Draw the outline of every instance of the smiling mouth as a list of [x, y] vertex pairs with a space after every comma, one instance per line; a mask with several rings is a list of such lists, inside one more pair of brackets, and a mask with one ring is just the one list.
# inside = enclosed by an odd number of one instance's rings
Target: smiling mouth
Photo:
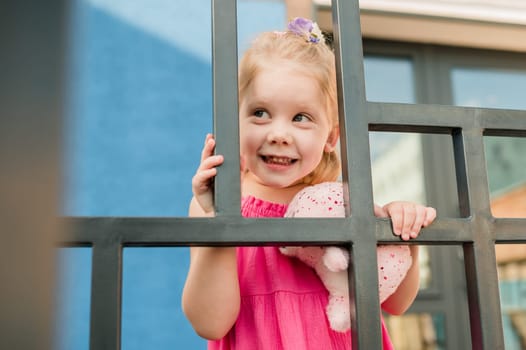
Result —
[[290, 165], [296, 162], [298, 160], [286, 157], [268, 156], [261, 156], [261, 157], [265, 163], [269, 164], [286, 165]]

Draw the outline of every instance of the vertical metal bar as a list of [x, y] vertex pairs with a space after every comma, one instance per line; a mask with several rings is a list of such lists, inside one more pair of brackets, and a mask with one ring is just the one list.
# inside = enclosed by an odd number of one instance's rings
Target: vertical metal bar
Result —
[[108, 238], [95, 242], [92, 249], [92, 277], [91, 296], [90, 327], [90, 350], [120, 350], [121, 315], [121, 298], [122, 276], [122, 244], [117, 240], [107, 237]]
[[[455, 285], [460, 285], [463, 291], [465, 287], [464, 265], [460, 246], [427, 246], [430, 254], [432, 284], [437, 293], [433, 298], [423, 298], [421, 292], [417, 297], [414, 304], [436, 307], [445, 318], [444, 325], [445, 329], [444, 348], [449, 349], [471, 349], [471, 339], [464, 335], [469, 333], [469, 320], [467, 298], [458, 298], [458, 288], [446, 288], [446, 281], [454, 281]], [[436, 208], [440, 216], [447, 217], [457, 217], [458, 188], [454, 175], [455, 171], [453, 152], [448, 148], [452, 145], [451, 140], [444, 140], [444, 135], [422, 134], [421, 139], [424, 178], [425, 182], [426, 204]], [[427, 46], [417, 50], [414, 57], [415, 91], [417, 103], [434, 104], [450, 104], [450, 100], [444, 100], [442, 91], [448, 91], [450, 87], [449, 71], [443, 72], [444, 66], [440, 64], [440, 60], [434, 47]], [[437, 75], [444, 79], [436, 79]], [[441, 169], [440, 174], [435, 169]]]
[[466, 217], [470, 216], [471, 211], [469, 199], [469, 190], [467, 172], [466, 165], [467, 163], [466, 156], [464, 152], [465, 148], [463, 142], [462, 134], [461, 130], [454, 130], [452, 135], [453, 139], [453, 143], [455, 166], [455, 170], [457, 182], [457, 188], [460, 217]]
[[378, 283], [376, 271], [377, 262], [376, 247], [376, 241], [372, 233], [363, 232], [363, 237], [371, 237], [358, 244], [354, 244], [351, 248], [351, 256], [349, 272], [349, 281], [350, 299], [354, 304], [355, 312], [351, 312], [352, 349], [382, 349], [382, 338], [380, 324], [380, 305], [378, 295]]
[[214, 133], [217, 141], [216, 153], [224, 156], [224, 164], [220, 168], [215, 179], [215, 199], [216, 215], [240, 216], [240, 188], [239, 155], [238, 98], [237, 67], [237, 23], [236, 0], [212, 0], [212, 50]]
[[[445, 246], [439, 247], [442, 258], [442, 264], [438, 267], [442, 270], [440, 275], [443, 296], [439, 306], [440, 312], [445, 315], [445, 334], [444, 345], [446, 349], [468, 349], [472, 348], [471, 338], [466, 336], [470, 331], [470, 320], [467, 296], [465, 292], [466, 288], [465, 269], [464, 258], [462, 252], [463, 246], [458, 246]], [[438, 276], [432, 274], [433, 277]]]
[[[373, 208], [371, 171], [370, 166], [368, 122], [367, 118], [363, 61], [363, 54], [358, 1], [336, 0], [333, 5], [334, 44], [336, 59], [339, 110], [341, 143], [342, 147], [343, 181], [349, 185], [350, 201], [353, 215], [362, 216], [370, 216]], [[352, 175], [353, 181], [348, 180]]]
[[[461, 212], [465, 212], [468, 215], [475, 215], [481, 219], [490, 220], [491, 218], [489, 189], [486, 168], [486, 163], [484, 154], [483, 131], [480, 127], [474, 126], [469, 129], [461, 131], [463, 133], [455, 132], [453, 135], [453, 140], [457, 179], [458, 186], [466, 186], [469, 188], [459, 190], [462, 198], [459, 199], [460, 204], [468, 205], [472, 208], [461, 208]], [[464, 161], [465, 165], [459, 169], [460, 161]]]
[[[482, 129], [476, 126], [462, 133], [462, 142], [458, 141], [454, 142], [455, 159], [465, 156], [466, 166], [466, 179], [458, 179], [459, 185], [468, 187], [458, 192], [468, 191], [473, 222], [470, 227], [474, 240], [473, 244], [465, 244], [464, 248], [466, 279], [467, 283], [472, 343], [473, 349], [491, 350], [496, 349], [504, 349], [504, 345], [497, 271], [495, 252], [495, 240], [490, 223], [491, 216], [490, 212], [488, 183], [485, 166], [484, 149]], [[465, 174], [461, 171], [456, 174], [462, 176]], [[455, 138], [461, 137], [457, 134]]]
[[499, 294], [496, 272], [495, 253], [493, 242], [482, 239], [478, 239], [472, 244], [467, 244], [464, 246], [465, 268], [468, 293], [468, 299], [471, 331], [472, 347], [475, 350], [481, 349], [485, 350], [504, 349], [504, 343]]
[[53, 349], [55, 303], [56, 253], [55, 244], [64, 230], [59, 219], [61, 192], [61, 141], [64, 106], [65, 46], [67, 32], [68, 2], [63, 0], [42, 2], [8, 1], [0, 1], [0, 232], [2, 242], [0, 248], [0, 349]]
[[377, 293], [370, 293], [378, 290], [377, 276], [370, 267], [376, 266], [376, 228], [373, 216], [372, 185], [370, 163], [368, 122], [367, 118], [363, 64], [363, 54], [358, 1], [335, 0], [332, 6], [337, 76], [340, 129], [342, 152], [343, 178], [346, 203], [350, 204], [347, 208], [347, 216], [352, 215], [351, 231], [361, 233], [352, 245], [352, 269], [349, 269], [350, 299], [354, 301], [355, 312], [351, 318], [353, 349], [381, 349], [380, 308]]

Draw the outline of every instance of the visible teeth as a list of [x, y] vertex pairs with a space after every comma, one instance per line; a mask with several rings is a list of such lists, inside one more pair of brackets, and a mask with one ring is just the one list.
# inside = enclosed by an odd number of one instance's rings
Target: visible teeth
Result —
[[292, 163], [292, 159], [288, 158], [278, 157], [272, 156], [269, 156], [265, 157], [267, 162], [272, 163], [287, 165]]

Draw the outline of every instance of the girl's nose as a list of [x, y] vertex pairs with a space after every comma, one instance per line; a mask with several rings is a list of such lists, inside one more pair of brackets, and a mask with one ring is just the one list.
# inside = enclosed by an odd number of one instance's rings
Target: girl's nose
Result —
[[267, 135], [267, 141], [272, 144], [285, 144], [283, 145], [291, 144], [293, 140], [292, 136], [290, 134], [286, 128], [286, 127], [276, 125]]

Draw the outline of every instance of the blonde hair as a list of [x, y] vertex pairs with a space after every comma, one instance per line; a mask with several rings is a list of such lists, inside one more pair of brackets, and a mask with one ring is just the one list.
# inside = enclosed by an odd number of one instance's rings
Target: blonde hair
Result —
[[[259, 35], [253, 42], [251, 46], [245, 53], [239, 65], [239, 96], [240, 102], [244, 97], [248, 88], [253, 80], [262, 69], [270, 65], [285, 61], [292, 63], [313, 77], [319, 84], [320, 89], [325, 96], [325, 107], [330, 124], [331, 131], [338, 127], [338, 118], [337, 95], [335, 65], [335, 57], [330, 48], [322, 42], [318, 43], [307, 42], [304, 37], [295, 34], [291, 32], [266, 32]], [[336, 181], [340, 174], [340, 161], [336, 149], [329, 152], [324, 152], [321, 161], [313, 171], [303, 179], [303, 183], [311, 185], [327, 181]]]

